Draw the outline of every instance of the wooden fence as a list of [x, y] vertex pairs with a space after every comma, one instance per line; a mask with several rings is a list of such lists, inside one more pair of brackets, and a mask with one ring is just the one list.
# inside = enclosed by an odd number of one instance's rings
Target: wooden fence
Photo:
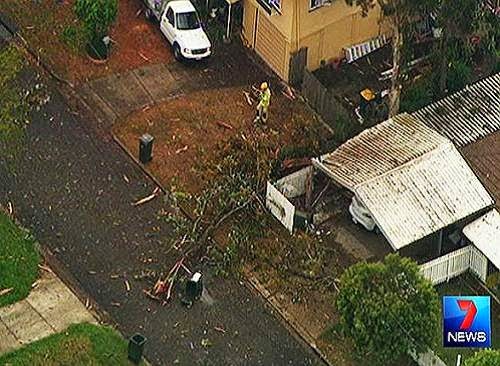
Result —
[[435, 285], [449, 280], [469, 270], [475, 273], [483, 282], [486, 280], [487, 272], [487, 266], [488, 260], [482, 253], [470, 244], [469, 246], [462, 248], [423, 264], [420, 267], [421, 273]]
[[349, 114], [345, 107], [336, 99], [332, 92], [327, 89], [311, 72], [304, 68], [302, 83], [301, 93], [310, 105], [323, 119], [329, 126], [335, 126], [336, 121], [342, 118], [345, 120], [350, 120]]

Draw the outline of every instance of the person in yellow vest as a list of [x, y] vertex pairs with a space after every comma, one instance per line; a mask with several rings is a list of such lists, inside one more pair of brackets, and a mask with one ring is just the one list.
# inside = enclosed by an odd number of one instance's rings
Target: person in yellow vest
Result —
[[257, 116], [255, 120], [255, 122], [259, 122], [266, 123], [268, 118], [268, 110], [270, 103], [271, 94], [270, 89], [267, 82], [263, 82], [260, 87], [260, 91], [259, 102], [257, 106]]

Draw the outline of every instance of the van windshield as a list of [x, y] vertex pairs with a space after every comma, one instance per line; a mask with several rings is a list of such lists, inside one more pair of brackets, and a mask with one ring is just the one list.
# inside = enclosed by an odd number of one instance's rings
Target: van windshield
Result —
[[200, 27], [200, 22], [196, 12], [188, 12], [184, 13], [178, 13], [177, 16], [177, 29], [182, 30], [191, 30], [196, 29]]

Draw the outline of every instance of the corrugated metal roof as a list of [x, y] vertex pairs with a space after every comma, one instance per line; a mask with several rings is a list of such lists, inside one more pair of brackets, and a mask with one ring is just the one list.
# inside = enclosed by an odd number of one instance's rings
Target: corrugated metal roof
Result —
[[476, 177], [455, 147], [450, 143], [446, 143], [435, 150], [388, 173], [358, 186], [354, 191], [363, 204], [368, 208], [377, 224], [390, 244], [397, 250], [492, 205], [493, 201], [489, 194]]
[[418, 120], [407, 114], [401, 114], [364, 131], [354, 138], [346, 142], [333, 152], [325, 155], [315, 162], [318, 167], [342, 185], [352, 190], [359, 184], [392, 170], [433, 150], [448, 140], [435, 131], [427, 127]]
[[483, 209], [493, 205], [493, 200], [457, 150], [450, 141], [407, 114], [403, 114], [368, 130], [348, 141], [333, 152], [313, 161], [314, 165], [340, 184], [353, 191], [368, 209], [380, 229], [393, 248], [397, 250]]
[[464, 146], [486, 136], [491, 133], [500, 130], [500, 73], [497, 74], [466, 87], [464, 89], [427, 106], [420, 110], [411, 114], [413, 116], [451, 140], [458, 147]]
[[492, 210], [483, 216], [463, 228], [463, 232], [468, 239], [498, 268], [500, 268], [500, 213], [496, 210]]

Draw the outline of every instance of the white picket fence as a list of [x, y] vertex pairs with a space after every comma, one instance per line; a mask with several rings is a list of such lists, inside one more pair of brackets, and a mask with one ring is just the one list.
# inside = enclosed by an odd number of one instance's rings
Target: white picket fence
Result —
[[420, 267], [421, 272], [424, 277], [429, 279], [434, 284], [445, 282], [469, 270], [475, 273], [483, 282], [486, 280], [488, 259], [477, 248], [470, 244], [469, 246], [462, 248], [423, 264]]

